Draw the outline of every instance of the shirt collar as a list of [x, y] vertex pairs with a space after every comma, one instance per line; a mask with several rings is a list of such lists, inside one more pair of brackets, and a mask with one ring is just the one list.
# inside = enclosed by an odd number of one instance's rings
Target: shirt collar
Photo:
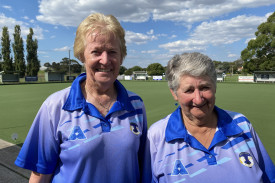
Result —
[[[86, 108], [88, 104], [85, 99], [82, 93], [81, 86], [81, 82], [82, 82], [87, 79], [86, 78], [86, 73], [82, 73], [75, 79], [71, 86], [70, 92], [68, 97], [63, 107], [64, 110], [71, 111], [71, 112], [77, 110]], [[117, 79], [114, 83], [114, 84], [117, 90], [117, 100], [114, 105], [110, 111], [110, 113], [113, 112], [124, 109], [128, 111], [133, 111], [134, 109], [129, 99], [127, 90], [125, 88]], [[89, 107], [89, 109], [93, 109], [91, 108]]]
[[[165, 133], [165, 138], [167, 142], [169, 142], [176, 139], [184, 139], [187, 143], [188, 141], [188, 133], [184, 125], [181, 114], [181, 107], [179, 106], [171, 115], [168, 121]], [[229, 115], [228, 113], [221, 109], [216, 106], [214, 108], [218, 116], [218, 128], [222, 135], [227, 137], [235, 135], [240, 133], [243, 131], [237, 124]], [[224, 137], [219, 137], [222, 138]]]

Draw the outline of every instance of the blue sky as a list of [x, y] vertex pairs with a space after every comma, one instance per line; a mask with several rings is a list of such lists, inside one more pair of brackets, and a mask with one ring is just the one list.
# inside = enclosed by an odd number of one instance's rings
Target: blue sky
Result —
[[33, 28], [35, 36], [38, 40], [38, 56], [42, 66], [46, 62], [59, 62], [65, 57], [69, 57], [69, 49], [70, 51], [70, 57], [74, 59], [73, 54], [73, 46], [76, 29], [80, 22], [91, 13], [96, 12], [100, 12], [106, 14], [112, 14], [118, 18], [126, 32], [126, 38], [128, 54], [124, 61], [123, 65], [128, 68], [135, 66], [147, 67], [150, 63], [161, 63], [164, 67], [172, 56], [184, 52], [190, 52], [197, 51], [205, 54], [214, 60], [221, 61], [234, 61], [240, 58], [241, 51], [246, 47], [249, 40], [255, 38], [254, 34], [257, 30], [258, 25], [266, 21], [268, 17], [275, 11], [275, 4], [274, 0], [182, 0], [138, 0], [134, 1], [120, 0], [44, 0], [38, 1], [34, 0], [0, 0], [0, 33], [2, 37], [2, 27], [7, 26], [9, 30], [11, 42], [13, 42], [13, 33], [15, 25], [20, 25], [21, 29], [21, 34], [24, 40], [29, 32], [29, 27]]

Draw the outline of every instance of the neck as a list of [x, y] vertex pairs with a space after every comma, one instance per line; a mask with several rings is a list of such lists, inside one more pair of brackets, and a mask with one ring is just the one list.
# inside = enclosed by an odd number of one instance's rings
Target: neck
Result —
[[208, 128], [212, 128], [217, 126], [217, 115], [214, 111], [211, 113], [212, 114], [200, 119], [192, 117], [190, 117], [186, 116], [182, 111], [182, 115], [183, 121], [185, 126], [188, 127], [196, 129]]
[[217, 125], [217, 116], [215, 112], [212, 113], [214, 114], [208, 117], [208, 118], [204, 120], [194, 119], [191, 120], [191, 119], [183, 115], [183, 121], [185, 126], [189, 133], [191, 133], [193, 137], [195, 137], [204, 147], [208, 149], [210, 145], [215, 134], [215, 132]]
[[107, 89], [103, 90], [103, 89], [93, 85], [91, 85], [87, 82], [85, 80], [82, 85], [82, 91], [84, 96], [86, 100], [93, 104], [103, 116], [106, 116], [116, 99], [117, 94], [115, 89], [114, 85], [111, 87]]

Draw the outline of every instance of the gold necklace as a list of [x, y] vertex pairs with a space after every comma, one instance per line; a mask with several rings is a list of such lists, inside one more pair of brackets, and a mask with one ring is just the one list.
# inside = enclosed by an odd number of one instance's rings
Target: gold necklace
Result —
[[108, 114], [112, 101], [112, 98], [110, 101], [108, 107], [106, 107], [98, 100], [93, 96], [99, 105], [105, 109]]
[[[207, 139], [205, 141], [205, 145], [207, 145], [209, 138], [212, 133], [213, 129], [211, 127], [210, 129], [209, 132], [210, 130], [208, 137], [207, 135]], [[210, 147], [210, 144], [209, 145]]]
[[113, 102], [113, 97], [109, 97], [111, 98], [109, 102], [108, 107], [104, 106], [95, 96], [91, 93], [90, 92], [86, 87], [85, 85], [84, 89], [85, 87], [85, 91], [87, 91], [95, 100], [99, 105], [105, 109], [108, 114], [110, 107]]

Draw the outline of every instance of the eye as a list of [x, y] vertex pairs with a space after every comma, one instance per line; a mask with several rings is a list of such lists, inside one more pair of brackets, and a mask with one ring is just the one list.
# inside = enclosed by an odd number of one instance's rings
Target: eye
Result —
[[90, 53], [94, 55], [99, 55], [99, 52], [97, 50], [94, 50]]
[[115, 50], [111, 50], [107, 52], [111, 55], [116, 55], [117, 53], [117, 51]]
[[206, 91], [210, 89], [210, 86], [202, 86], [201, 89], [202, 91]]
[[193, 93], [194, 91], [194, 89], [190, 88], [185, 90], [184, 89], [184, 93]]

